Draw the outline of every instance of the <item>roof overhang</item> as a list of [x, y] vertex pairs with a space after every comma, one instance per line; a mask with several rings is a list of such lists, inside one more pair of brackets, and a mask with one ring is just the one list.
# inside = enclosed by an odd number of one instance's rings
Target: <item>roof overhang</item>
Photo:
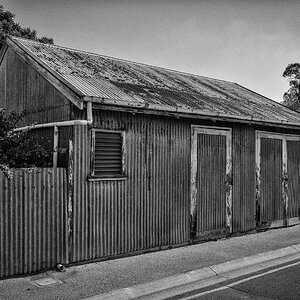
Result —
[[135, 103], [130, 103], [123, 101], [105, 98], [90, 97], [86, 96], [82, 99], [86, 101], [91, 101], [94, 105], [96, 107], [104, 109], [109, 109], [113, 108], [114, 110], [147, 113], [164, 115], [170, 115], [170, 114], [178, 116], [194, 118], [199, 118], [238, 123], [242, 123], [255, 124], [266, 126], [273, 126], [289, 128], [296, 128], [300, 129], [300, 123], [294, 122], [289, 122], [285, 120], [280, 120], [280, 121], [269, 119], [264, 119], [245, 116], [239, 116], [216, 112], [210, 112], [194, 109], [187, 109], [179, 107], [165, 106], [149, 104]]
[[290, 122], [285, 119], [280, 120], [256, 118], [251, 116], [246, 116], [199, 110], [200, 109], [185, 108], [178, 106], [157, 105], [153, 104], [134, 101], [125, 101], [108, 98], [86, 96], [72, 84], [65, 79], [57, 72], [35, 55], [25, 46], [17, 40], [12, 37], [7, 37], [5, 45], [0, 54], [0, 59], [2, 59], [8, 46], [17, 53], [45, 78], [64, 95], [76, 106], [81, 109], [83, 109], [85, 101], [94, 103], [94, 105], [102, 106], [103, 109], [117, 109], [123, 111], [132, 111], [146, 113], [182, 116], [205, 119], [219, 120], [238, 123], [245, 123], [258, 124], [266, 126], [275, 126], [293, 128], [291, 127], [300, 129], [300, 122]]

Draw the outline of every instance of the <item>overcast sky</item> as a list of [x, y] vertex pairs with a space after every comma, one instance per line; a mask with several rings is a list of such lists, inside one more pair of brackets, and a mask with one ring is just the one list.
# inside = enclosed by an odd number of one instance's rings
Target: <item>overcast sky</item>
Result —
[[21, 26], [36, 29], [39, 36], [53, 37], [55, 44], [164, 67], [210, 77], [233, 81], [277, 101], [282, 101], [282, 95], [288, 88], [288, 83], [281, 75], [288, 63], [300, 62], [300, 1], [278, 0], [239, 0], [201, 0], [195, 1], [183, 0], [179, 1], [173, 0], [105, 0], [0, 0], [6, 10], [10, 10], [16, 15], [15, 19]]

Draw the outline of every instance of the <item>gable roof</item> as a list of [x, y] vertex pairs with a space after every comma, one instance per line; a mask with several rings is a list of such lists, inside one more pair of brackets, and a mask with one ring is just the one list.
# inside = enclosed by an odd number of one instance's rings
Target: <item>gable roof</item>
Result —
[[148, 65], [72, 49], [54, 45], [44, 44], [35, 41], [13, 37], [8, 38], [70, 89], [83, 101], [94, 101], [102, 104], [141, 108], [171, 112], [187, 113], [206, 116], [218, 116], [242, 120], [254, 120], [262, 122], [289, 124], [300, 123], [300, 114], [274, 101], [237, 84], [229, 81], [219, 80]]

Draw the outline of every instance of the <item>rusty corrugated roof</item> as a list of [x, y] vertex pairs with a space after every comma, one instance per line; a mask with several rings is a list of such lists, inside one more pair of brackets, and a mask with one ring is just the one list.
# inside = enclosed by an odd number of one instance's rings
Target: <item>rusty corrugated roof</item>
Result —
[[154, 109], [198, 113], [212, 115], [222, 115], [230, 117], [245, 119], [256, 119], [264, 121], [272, 121], [284, 123], [300, 123], [300, 114], [285, 107], [276, 102], [232, 82], [214, 79], [143, 64], [86, 52], [53, 45], [43, 44], [30, 40], [12, 37], [11, 39], [33, 57], [37, 59], [54, 72], [78, 94], [84, 99], [91, 99], [95, 101], [111, 100], [118, 105], [141, 107], [149, 107]]

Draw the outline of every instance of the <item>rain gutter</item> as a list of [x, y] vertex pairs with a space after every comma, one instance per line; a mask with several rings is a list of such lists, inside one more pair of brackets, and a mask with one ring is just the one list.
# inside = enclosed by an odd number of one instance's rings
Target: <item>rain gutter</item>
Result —
[[277, 125], [297, 126], [300, 130], [300, 122], [290, 122], [286, 120], [277, 120], [256, 118], [251, 116], [238, 116], [217, 112], [209, 112], [197, 109], [187, 109], [179, 107], [174, 107], [157, 105], [153, 104], [146, 104], [141, 102], [137, 103], [127, 103], [120, 100], [111, 99], [105, 98], [84, 96], [83, 100], [105, 105], [112, 105], [127, 108], [145, 109], [164, 112], [169, 113], [177, 113], [202, 117], [213, 117], [223, 119], [224, 121], [235, 122], [241, 121], [241, 122], [265, 124], [266, 123]]

